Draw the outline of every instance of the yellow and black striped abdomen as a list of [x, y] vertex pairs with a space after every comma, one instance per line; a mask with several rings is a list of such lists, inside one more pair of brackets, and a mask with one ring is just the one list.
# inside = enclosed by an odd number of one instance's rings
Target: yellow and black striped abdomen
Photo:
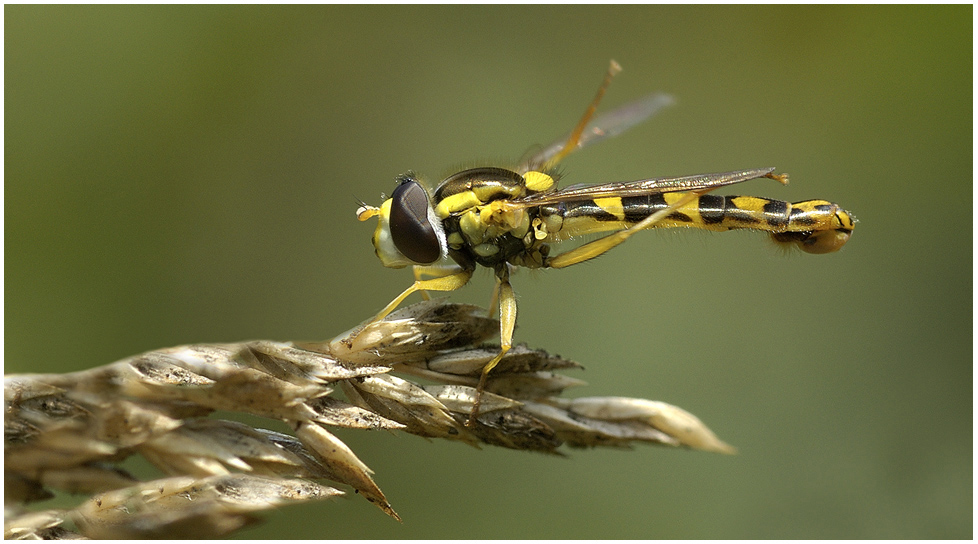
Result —
[[[703, 195], [676, 210], [654, 225], [654, 229], [682, 227], [718, 231], [737, 229], [767, 230], [778, 243], [791, 243], [810, 253], [826, 253], [838, 250], [848, 239], [854, 227], [854, 221], [850, 214], [837, 205], [823, 200], [813, 200], [794, 203], [751, 196]], [[675, 192], [631, 197], [612, 197], [563, 203], [541, 208], [541, 216], [559, 215], [562, 219], [559, 230], [552, 231], [554, 240], [562, 240], [585, 234], [625, 229], [680, 200], [686, 193]]]

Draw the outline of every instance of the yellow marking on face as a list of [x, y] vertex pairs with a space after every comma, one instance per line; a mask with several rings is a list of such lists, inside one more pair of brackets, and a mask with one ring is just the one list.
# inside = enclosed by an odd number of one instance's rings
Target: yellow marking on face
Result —
[[373, 235], [372, 241], [375, 248], [379, 248], [380, 246], [383, 235], [384, 229], [389, 229], [388, 220], [389, 222], [390, 211], [392, 203], [392, 199], [387, 199], [382, 204], [375, 215], [379, 217], [379, 219]]

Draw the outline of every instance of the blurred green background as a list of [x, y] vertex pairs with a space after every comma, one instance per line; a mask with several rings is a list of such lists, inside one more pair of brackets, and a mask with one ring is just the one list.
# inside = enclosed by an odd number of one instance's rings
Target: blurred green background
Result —
[[[564, 161], [565, 185], [773, 166], [792, 175], [789, 188], [762, 179], [728, 191], [797, 201], [816, 197], [839, 202], [861, 220], [849, 245], [834, 255], [782, 254], [759, 233], [649, 232], [587, 266], [513, 277], [521, 308], [516, 339], [580, 361], [588, 384], [574, 395], [624, 395], [664, 400], [693, 412], [741, 452], [736, 457], [643, 446], [631, 451], [571, 451], [566, 459], [382, 433], [338, 433], [368, 465], [405, 522], [398, 525], [359, 497], [286, 509], [240, 537], [427, 538], [972, 538], [972, 7], [951, 7], [58, 7], [6, 6], [5, 11], [5, 372], [62, 372], [100, 365], [150, 349], [193, 342], [329, 338], [370, 316], [410, 283], [411, 273], [382, 268], [369, 242], [373, 226], [355, 221], [356, 198], [377, 204], [397, 173], [412, 169], [436, 179], [466, 165], [514, 163], [531, 145], [548, 143], [575, 124], [613, 57], [625, 67], [606, 97], [605, 110], [658, 89], [675, 95], [677, 103], [650, 122]], [[486, 304], [492, 277], [482, 273], [452, 300]]]

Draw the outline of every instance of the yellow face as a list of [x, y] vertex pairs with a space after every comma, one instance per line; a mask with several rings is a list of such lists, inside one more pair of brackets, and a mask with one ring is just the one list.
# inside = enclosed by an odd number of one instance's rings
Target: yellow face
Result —
[[379, 208], [363, 205], [357, 211], [357, 217], [361, 222], [375, 216], [379, 220], [372, 239], [377, 256], [385, 267], [402, 268], [411, 265], [430, 265], [447, 258], [447, 242], [443, 227], [431, 206], [429, 196], [419, 182], [408, 174], [399, 178], [400, 184], [395, 190], [391, 198], [387, 199]]

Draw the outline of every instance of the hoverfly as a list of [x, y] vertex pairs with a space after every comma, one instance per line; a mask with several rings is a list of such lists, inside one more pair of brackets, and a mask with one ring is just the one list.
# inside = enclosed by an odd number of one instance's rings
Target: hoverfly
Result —
[[[756, 197], [707, 195], [717, 188], [759, 178], [769, 178], [787, 184], [787, 175], [774, 173], [774, 167], [720, 173], [556, 188], [555, 166], [571, 152], [619, 134], [643, 121], [671, 100], [666, 95], [652, 94], [591, 120], [619, 65], [613, 61], [599, 89], [582, 118], [569, 135], [535, 153], [513, 170], [495, 167], [474, 168], [450, 175], [430, 192], [411, 171], [396, 177], [397, 187], [380, 208], [362, 204], [356, 213], [359, 220], [379, 218], [372, 240], [378, 257], [387, 268], [414, 267], [416, 281], [382, 310], [373, 320], [383, 319], [409, 295], [418, 291], [454, 291], [468, 283], [478, 265], [493, 269], [496, 279], [490, 310], [498, 299], [500, 315], [500, 352], [483, 367], [468, 425], [474, 425], [488, 374], [511, 347], [518, 308], [509, 278], [512, 268], [565, 268], [604, 254], [638, 232], [647, 228], [689, 227], [715, 231], [746, 229], [767, 231], [777, 243], [797, 246], [807, 253], [834, 253], [846, 243], [855, 227], [853, 216], [836, 204], [819, 199], [793, 203]], [[550, 244], [581, 235], [611, 231], [608, 235], [557, 255], [550, 254]]]

